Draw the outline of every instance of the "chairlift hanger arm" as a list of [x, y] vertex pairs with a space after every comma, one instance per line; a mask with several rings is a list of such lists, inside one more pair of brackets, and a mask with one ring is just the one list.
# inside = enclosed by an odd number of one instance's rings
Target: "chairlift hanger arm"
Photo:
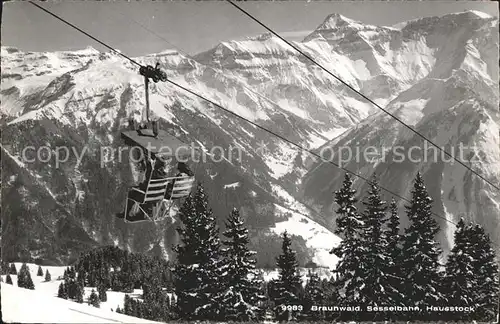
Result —
[[139, 72], [140, 75], [144, 76], [145, 89], [146, 111], [146, 119], [149, 124], [150, 120], [150, 112], [149, 114], [150, 109], [149, 98], [149, 79], [154, 80], [152, 81], [156, 83], [160, 81], [166, 82], [167, 78], [166, 73], [159, 68], [159, 63], [154, 67], [150, 65], [140, 67]]

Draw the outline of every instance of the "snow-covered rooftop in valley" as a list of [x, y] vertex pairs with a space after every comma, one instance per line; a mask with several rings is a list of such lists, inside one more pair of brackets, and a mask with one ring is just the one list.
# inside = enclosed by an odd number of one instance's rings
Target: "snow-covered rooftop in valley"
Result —
[[233, 183], [224, 185], [224, 189], [234, 189], [240, 186], [240, 182], [235, 182]]

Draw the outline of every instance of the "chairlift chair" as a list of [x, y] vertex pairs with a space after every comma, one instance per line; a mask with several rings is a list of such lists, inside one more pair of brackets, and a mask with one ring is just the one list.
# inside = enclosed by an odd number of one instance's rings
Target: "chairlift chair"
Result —
[[[189, 195], [194, 185], [195, 180], [195, 176], [177, 177], [154, 177], [152, 172], [141, 186], [134, 186], [128, 192], [126, 200], [124, 214], [119, 214], [118, 217], [123, 218], [125, 222], [132, 223], [151, 221], [155, 222], [166, 218], [169, 214], [174, 201], [185, 198]], [[157, 121], [150, 122], [149, 117], [149, 90], [148, 86], [150, 77], [155, 82], [162, 81], [166, 81], [166, 74], [160, 70], [157, 63], [156, 68], [149, 66], [140, 69], [140, 74], [144, 76], [146, 93], [146, 110], [147, 124], [136, 129], [135, 124], [131, 124], [132, 129], [122, 132], [122, 137], [128, 145], [140, 148], [155, 159], [160, 158], [165, 159], [182, 156], [186, 157], [191, 153], [185, 144], [175, 137], [160, 129]], [[165, 197], [168, 184], [174, 182], [169, 196]]]
[[[153, 179], [149, 179], [146, 188], [143, 190], [137, 186], [130, 189], [128, 193], [125, 206], [125, 212], [123, 216], [125, 222], [132, 223], [151, 221], [155, 222], [163, 220], [169, 216], [172, 207], [175, 200], [186, 198], [191, 193], [195, 180], [195, 176], [187, 176], [183, 177], [169, 177]], [[168, 200], [165, 196], [168, 184], [174, 182], [171, 192], [168, 196]]]

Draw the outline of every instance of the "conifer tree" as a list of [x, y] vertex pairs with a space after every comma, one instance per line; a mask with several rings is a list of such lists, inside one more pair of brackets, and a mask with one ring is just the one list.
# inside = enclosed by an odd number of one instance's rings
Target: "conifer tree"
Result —
[[68, 267], [68, 277], [71, 279], [76, 279], [76, 272], [74, 267], [73, 266], [69, 266], [71, 267]]
[[[363, 246], [360, 241], [361, 232], [363, 228], [363, 223], [355, 205], [358, 201], [355, 197], [356, 192], [353, 188], [353, 182], [351, 177], [346, 173], [342, 186], [339, 190], [335, 192], [335, 201], [338, 206], [337, 213], [335, 234], [343, 238], [339, 245], [330, 252], [339, 258], [339, 261], [334, 272], [336, 278], [333, 290], [339, 293], [337, 303], [337, 305], [344, 306], [359, 306], [359, 294], [364, 282], [363, 277], [365, 269], [362, 269], [364, 253]], [[346, 319], [351, 320], [353, 315], [352, 312], [344, 314], [340, 314], [342, 321]]]
[[[385, 236], [387, 241], [387, 250], [389, 253], [389, 259], [387, 272], [394, 277], [401, 277], [401, 275], [399, 268], [399, 261], [401, 257], [401, 246], [402, 240], [401, 236], [399, 232], [400, 228], [400, 219], [397, 205], [396, 201], [392, 198], [389, 208], [389, 217], [387, 221], [387, 228], [385, 232]], [[401, 282], [401, 279], [397, 278], [397, 282]], [[394, 287], [398, 287], [398, 285], [394, 285]], [[397, 299], [393, 301], [397, 303]]]
[[127, 293], [124, 298], [124, 304], [122, 312], [127, 315], [131, 315], [131, 299], [129, 295]]
[[438, 243], [434, 238], [439, 231], [439, 227], [436, 221], [432, 217], [432, 201], [427, 192], [422, 176], [418, 173], [414, 182], [410, 204], [406, 208], [407, 214], [410, 224], [405, 232], [403, 241], [401, 266], [405, 280], [403, 293], [406, 304], [420, 307], [422, 310], [418, 315], [413, 313], [414, 319], [434, 319], [436, 314], [426, 311], [426, 305], [438, 305], [443, 302], [443, 297], [441, 291], [442, 275], [439, 270], [440, 265], [438, 261], [441, 250]]
[[261, 319], [263, 314], [258, 304], [265, 298], [260, 288], [262, 283], [259, 279], [255, 270], [255, 266], [256, 262], [254, 258], [255, 252], [249, 250], [248, 246], [249, 242], [248, 229], [246, 229], [237, 209], [233, 209], [226, 223], [226, 231], [222, 234], [227, 238], [223, 243], [226, 247], [221, 251], [224, 258], [224, 264], [223, 269], [225, 274], [222, 279], [226, 289], [222, 297], [222, 303], [224, 312], [221, 317], [225, 320], [253, 321]]
[[[400, 219], [396, 202], [393, 198], [389, 207], [389, 217], [387, 221], [387, 228], [384, 233], [387, 241], [387, 246], [386, 250], [388, 259], [386, 263], [386, 272], [388, 276], [388, 281], [393, 290], [389, 292], [392, 305], [397, 306], [404, 306], [404, 300], [402, 292], [404, 279], [402, 277], [402, 272], [400, 268], [402, 238], [399, 232], [400, 230]], [[403, 317], [395, 312], [387, 313], [386, 319], [398, 318]]]
[[208, 205], [208, 200], [203, 187], [200, 183], [194, 195], [188, 197], [179, 212], [183, 226], [178, 229], [181, 241], [175, 250], [177, 254], [177, 263], [174, 270], [176, 291], [178, 298], [176, 306], [179, 317], [184, 320], [213, 320], [218, 318], [221, 312], [220, 300], [221, 296], [221, 286], [219, 281], [221, 277], [220, 265], [220, 243], [217, 226], [211, 210]]
[[[362, 219], [364, 224], [360, 242], [363, 246], [364, 252], [359, 265], [364, 271], [361, 279], [363, 284], [359, 292], [359, 303], [365, 310], [367, 306], [393, 306], [392, 296], [395, 295], [396, 290], [391, 284], [390, 276], [387, 272], [390, 258], [389, 252], [387, 248], [387, 239], [383, 229], [386, 219], [385, 213], [387, 209], [386, 202], [382, 200], [378, 181], [375, 175], [371, 178], [370, 188], [367, 199], [363, 203], [365, 206], [365, 210], [362, 215]], [[382, 320], [386, 315], [379, 311], [375, 313], [368, 312], [363, 314], [366, 320]]]
[[282, 254], [278, 256], [277, 263], [279, 270], [279, 278], [275, 282], [275, 295], [274, 300], [275, 306], [275, 316], [276, 320], [288, 320], [295, 319], [300, 314], [296, 311], [282, 308], [300, 304], [300, 299], [299, 295], [301, 287], [301, 278], [297, 270], [298, 265], [295, 253], [291, 248], [291, 239], [286, 231], [282, 235], [283, 240], [282, 245]]
[[99, 298], [94, 289], [93, 288], [89, 297], [88, 304], [93, 306], [97, 308], [101, 307], [100, 306], [100, 302]]
[[2, 275], [5, 275], [9, 273], [10, 267], [9, 263], [3, 260], [1, 260], [0, 263], [1, 267], [1, 271], [0, 271]]
[[17, 271], [16, 267], [14, 263], [11, 263], [10, 265], [10, 269], [9, 274], [13, 275], [17, 275]]
[[45, 281], [47, 282], [51, 281], [51, 276], [47, 268], [46, 270], [45, 277]]
[[[446, 272], [443, 290], [449, 306], [457, 306], [466, 307], [475, 306], [474, 289], [477, 284], [476, 279], [476, 274], [474, 274], [471, 246], [471, 234], [470, 229], [466, 227], [463, 218], [457, 223], [457, 228], [454, 234], [454, 246], [451, 251], [446, 264]], [[444, 314], [447, 320], [468, 320], [467, 314], [456, 312]]]
[[28, 266], [24, 262], [18, 274], [17, 281], [18, 287], [34, 290], [35, 289], [34, 284], [32, 280]]
[[44, 275], [43, 270], [41, 267], [41, 266], [38, 267], [37, 276], [43, 276]]
[[100, 301], [105, 302], [107, 301], [107, 295], [106, 290], [107, 290], [105, 285], [103, 284], [99, 284], [97, 288], [98, 289], [98, 293]]
[[322, 305], [325, 299], [324, 293], [328, 291], [324, 289], [318, 274], [309, 270], [308, 276], [308, 280], [305, 287], [305, 296], [303, 304], [304, 308], [304, 318], [311, 321], [316, 321], [322, 319], [322, 314], [316, 310], [312, 310], [311, 306], [317, 305]]
[[11, 274], [7, 274], [6, 279], [6, 284], [14, 285], [13, 284], [12, 279], [10, 275]]
[[499, 282], [499, 271], [494, 249], [491, 240], [480, 225], [476, 225], [471, 227], [470, 231], [472, 271], [475, 276], [474, 297], [476, 307], [476, 311], [472, 316], [474, 320], [488, 322], [496, 320], [498, 315], [498, 309], [500, 305], [499, 296], [500, 291]]
[[57, 297], [65, 299], [69, 299], [68, 298], [67, 292], [64, 282], [61, 282], [59, 286], [58, 291]]
[[81, 284], [77, 282], [76, 284], [75, 301], [78, 303], [83, 303], [84, 299], [84, 288]]

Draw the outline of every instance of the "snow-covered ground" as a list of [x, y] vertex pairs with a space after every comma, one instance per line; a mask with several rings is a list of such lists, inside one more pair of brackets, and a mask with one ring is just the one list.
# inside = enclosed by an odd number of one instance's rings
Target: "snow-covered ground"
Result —
[[[17, 287], [17, 275], [11, 275], [13, 285], [5, 284], [6, 276], [2, 275], [3, 281], [1, 285], [3, 322], [34, 323], [115, 323], [154, 323], [154, 322], [124, 315], [114, 312], [118, 307], [123, 308], [125, 293], [111, 291], [107, 291], [107, 301], [100, 304], [100, 308], [96, 308], [87, 304], [87, 300], [91, 293], [93, 287], [85, 287], [84, 303], [80, 304], [69, 300], [65, 300], [57, 297], [58, 288], [62, 281], [57, 278], [62, 278], [66, 267], [42, 266], [44, 273], [44, 277], [37, 276], [38, 265], [28, 263], [32, 280], [35, 286], [35, 291]], [[136, 289], [133, 293], [129, 294], [131, 297], [138, 298], [142, 295], [142, 290]], [[51, 275], [51, 282], [45, 282], [45, 272], [47, 269]], [[22, 263], [15, 263], [17, 271], [21, 269]], [[32, 305], [27, 312], [26, 305]]]
[[10, 323], [111, 323], [155, 323], [155, 322], [125, 315], [114, 312], [105, 308], [96, 308], [87, 304], [81, 304], [67, 300], [48, 295], [42, 291], [32, 290], [21, 288], [3, 283], [1, 285], [3, 322]]
[[[123, 310], [123, 305], [125, 293], [119, 292], [107, 291], [107, 302], [101, 302], [99, 309], [89, 305], [87, 301], [93, 287], [85, 287], [84, 303], [80, 304], [70, 300], [65, 300], [57, 297], [57, 292], [66, 266], [57, 267], [53, 266], [42, 267], [44, 274], [47, 269], [51, 275], [51, 281], [45, 282], [44, 276], [37, 276], [38, 265], [27, 263], [36, 290], [31, 290], [17, 287], [17, 275], [11, 275], [13, 285], [5, 283], [6, 275], [2, 275], [1, 294], [3, 322], [10, 323], [108, 323], [159, 323], [114, 312], [118, 306]], [[279, 277], [279, 269], [273, 270], [260, 270], [266, 282]], [[324, 267], [312, 270], [322, 278], [328, 279], [332, 277], [332, 272]], [[305, 286], [309, 269], [299, 268], [299, 272]], [[143, 291], [137, 288], [133, 293], [129, 294], [131, 297], [140, 299]], [[20, 270], [22, 263], [15, 263], [16, 269]], [[29, 307], [27, 312], [27, 304]]]

